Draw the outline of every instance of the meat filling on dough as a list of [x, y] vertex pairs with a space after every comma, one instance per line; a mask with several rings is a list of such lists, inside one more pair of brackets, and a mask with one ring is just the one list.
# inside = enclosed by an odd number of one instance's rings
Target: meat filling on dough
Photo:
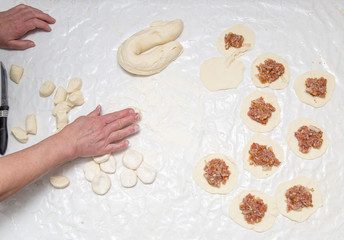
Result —
[[298, 141], [299, 151], [303, 153], [307, 153], [309, 152], [311, 147], [312, 147], [319, 150], [322, 145], [323, 141], [322, 136], [323, 136], [323, 132], [318, 128], [314, 126], [310, 125], [309, 127], [304, 125], [299, 128], [295, 134], [294, 134]]
[[225, 44], [225, 49], [227, 50], [231, 47], [238, 48], [242, 47], [242, 45], [244, 41], [244, 37], [242, 35], [238, 35], [231, 32], [227, 34], [226, 34], [224, 38]]
[[273, 151], [272, 147], [268, 147], [265, 145], [261, 145], [257, 143], [253, 143], [250, 148], [249, 152], [250, 156], [249, 159], [250, 165], [261, 166], [263, 167], [263, 170], [270, 170], [274, 166], [279, 166], [281, 163], [276, 157]]
[[267, 204], [265, 204], [263, 200], [257, 197], [257, 198], [249, 193], [243, 199], [240, 205], [240, 209], [245, 219], [248, 224], [253, 224], [261, 222], [268, 208]]
[[269, 103], [265, 103], [265, 101], [263, 97], [260, 97], [256, 99], [251, 101], [251, 105], [247, 114], [253, 120], [264, 125], [266, 125], [268, 121], [272, 114], [273, 111], [274, 113], [276, 109]]
[[207, 162], [204, 168], [205, 173], [203, 174], [206, 179], [211, 186], [220, 187], [222, 183], [223, 184], [226, 184], [227, 180], [228, 180], [231, 173], [228, 169], [228, 166], [223, 159], [212, 159], [211, 161]]
[[291, 211], [292, 210], [298, 211], [305, 207], [313, 207], [312, 201], [312, 197], [311, 190], [313, 193], [314, 189], [308, 189], [308, 188], [301, 185], [295, 185], [287, 190], [285, 194], [286, 198], [287, 206], [287, 212]]
[[326, 97], [327, 89], [327, 79], [326, 79], [322, 77], [320, 78], [308, 78], [305, 83], [306, 87], [306, 92], [313, 96], [317, 97], [324, 98]]
[[261, 82], [263, 84], [267, 83], [271, 83], [275, 81], [284, 74], [285, 70], [285, 66], [284, 68], [283, 64], [279, 63], [272, 59], [269, 58], [265, 60], [264, 63], [260, 63], [258, 66], [256, 66], [259, 72], [257, 75], [257, 77]]

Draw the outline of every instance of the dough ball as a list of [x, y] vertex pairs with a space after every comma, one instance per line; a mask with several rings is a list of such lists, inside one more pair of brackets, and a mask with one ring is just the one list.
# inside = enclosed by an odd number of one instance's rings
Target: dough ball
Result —
[[10, 75], [9, 75], [11, 80], [16, 83], [18, 84], [20, 81], [24, 71], [24, 68], [20, 66], [15, 65], [11, 65], [10, 71]]
[[200, 70], [200, 78], [205, 87], [211, 91], [225, 90], [226, 89], [235, 88], [239, 85], [243, 78], [243, 75], [245, 68], [244, 64], [240, 61], [236, 60], [237, 61], [230, 62], [227, 58], [221, 57], [212, 58], [207, 60], [202, 63]]
[[63, 87], [59, 86], [56, 91], [54, 98], [54, 104], [56, 105], [62, 102], [66, 101], [67, 96], [67, 92]]
[[58, 129], [62, 129], [67, 125], [69, 121], [68, 116], [66, 112], [58, 112], [56, 115], [56, 128]]
[[26, 117], [26, 130], [27, 134], [31, 134], [35, 135], [37, 132], [37, 125], [36, 116], [35, 114], [31, 114]]
[[[234, 198], [229, 207], [229, 215], [232, 219], [234, 221], [238, 224], [248, 229], [251, 229], [258, 232], [262, 232], [266, 231], [272, 227], [278, 215], [278, 210], [274, 198], [264, 193], [257, 191], [252, 190], [248, 191], [247, 190], [240, 193]], [[262, 199], [267, 206], [267, 211], [262, 219], [259, 223], [251, 224], [247, 223], [240, 209], [240, 205], [242, 201], [249, 193], [257, 198]]]
[[[296, 93], [296, 94], [300, 100], [301, 101], [316, 108], [324, 106], [331, 98], [333, 94], [335, 86], [335, 79], [333, 75], [325, 71], [318, 71], [314, 70], [316, 71], [310, 71], [303, 74], [296, 78], [294, 82], [294, 86], [293, 86]], [[308, 78], [320, 78], [323, 77], [327, 80], [327, 84], [326, 88], [327, 92], [325, 98], [316, 97], [306, 92], [306, 87], [305, 83]]]
[[101, 171], [106, 172], [104, 173], [112, 174], [116, 172], [116, 160], [113, 155], [110, 155], [109, 159], [107, 161], [100, 163], [100, 167]]
[[137, 183], [137, 176], [136, 172], [132, 170], [127, 168], [123, 168], [123, 169], [120, 175], [120, 181], [123, 187], [129, 188], [134, 187]]
[[[279, 105], [277, 99], [274, 94], [260, 91], [254, 91], [245, 98], [243, 102], [241, 107], [241, 111], [240, 115], [245, 125], [251, 130], [255, 132], [268, 132], [275, 128], [280, 122], [280, 114], [281, 110]], [[275, 112], [273, 112], [266, 125], [264, 125], [253, 120], [247, 114], [251, 105], [251, 101], [256, 99], [260, 97], [263, 97], [265, 102], [265, 103], [269, 103], [275, 108]]]
[[[224, 154], [220, 154], [216, 153], [218, 154], [211, 154], [206, 156], [199, 161], [196, 165], [194, 171], [193, 177], [196, 183], [207, 192], [215, 194], [226, 194], [230, 192], [236, 185], [238, 178], [238, 169], [236, 163]], [[228, 169], [231, 173], [225, 184], [221, 184], [221, 186], [217, 187], [210, 185], [204, 176], [204, 167], [206, 166], [206, 162], [208, 162], [212, 160], [213, 159], [220, 159], [224, 161], [229, 168]]]
[[22, 129], [23, 128], [17, 127], [15, 127], [11, 129], [11, 132], [14, 137], [20, 142], [23, 143], [27, 143], [28, 139], [28, 137], [27, 132]]
[[143, 162], [136, 171], [138, 177], [141, 181], [141, 182], [145, 184], [149, 184], [153, 183], [157, 175], [157, 171], [151, 166], [145, 162]]
[[[288, 128], [287, 137], [287, 141], [288, 145], [293, 152], [298, 156], [304, 159], [311, 160], [317, 158], [321, 156], [326, 152], [329, 142], [329, 141], [324, 128], [314, 121], [310, 119], [306, 118], [298, 118], [290, 123]], [[323, 132], [323, 136], [322, 137], [323, 141], [322, 146], [318, 149], [311, 147], [309, 152], [307, 153], [303, 153], [299, 151], [298, 141], [296, 137], [295, 138], [295, 133], [300, 127], [304, 126], [304, 125], [309, 127], [310, 125], [314, 126], [319, 129]]]
[[67, 102], [70, 107], [79, 106], [83, 104], [84, 104], [84, 97], [81, 91], [78, 91], [71, 93], [68, 98]]
[[59, 175], [53, 175], [51, 176], [50, 177], [50, 182], [55, 188], [59, 188], [59, 189], [67, 187], [70, 183], [70, 181], [68, 177]]
[[71, 93], [81, 90], [82, 86], [82, 80], [79, 78], [73, 78], [71, 79], [70, 80], [68, 84], [67, 91], [67, 92], [71, 94]]
[[52, 112], [53, 116], [55, 116], [56, 117], [58, 112], [64, 112], [68, 113], [71, 109], [71, 108], [66, 101], [64, 101], [59, 103], [54, 107], [54, 108]]
[[[251, 76], [252, 80], [256, 87], [261, 88], [269, 87], [269, 88], [277, 90], [277, 89], [281, 89], [285, 88], [288, 84], [290, 79], [290, 71], [289, 66], [286, 60], [279, 56], [274, 53], [272, 53], [268, 52], [261, 55], [256, 58], [252, 64], [251, 69]], [[284, 72], [278, 79], [271, 83], [264, 83], [264, 84], [259, 80], [257, 76], [259, 72], [257, 68], [260, 64], [264, 64], [264, 61], [268, 59], [271, 59], [277, 61], [275, 62], [280, 63], [284, 66], [285, 70]]]
[[103, 163], [109, 160], [109, 159], [111, 155], [111, 153], [108, 153], [103, 155], [97, 156], [93, 156], [93, 160], [97, 163], [99, 163], [97, 164]]
[[90, 161], [86, 163], [83, 170], [86, 179], [91, 182], [95, 176], [99, 173], [100, 173], [100, 169], [99, 164], [98, 164], [94, 161]]
[[95, 193], [99, 195], [103, 195], [107, 193], [111, 187], [111, 181], [108, 175], [102, 172], [98, 172], [100, 173], [96, 174], [92, 181], [92, 189]]
[[56, 88], [55, 84], [51, 81], [46, 81], [48, 82], [43, 83], [40, 88], [39, 92], [41, 97], [47, 97], [51, 95], [55, 89]]
[[129, 149], [124, 154], [122, 160], [124, 166], [130, 169], [135, 170], [139, 167], [143, 160], [143, 155], [135, 150]]
[[[275, 197], [278, 209], [281, 214], [290, 219], [297, 222], [302, 222], [309, 218], [313, 214], [323, 205], [321, 194], [318, 187], [317, 183], [313, 180], [302, 176], [294, 179], [290, 181], [279, 184], [276, 189], [275, 193]], [[313, 207], [304, 207], [297, 211], [293, 210], [287, 212], [287, 204], [285, 195], [287, 190], [296, 185], [301, 185], [309, 189], [314, 189], [311, 191], [312, 197], [312, 201]]]

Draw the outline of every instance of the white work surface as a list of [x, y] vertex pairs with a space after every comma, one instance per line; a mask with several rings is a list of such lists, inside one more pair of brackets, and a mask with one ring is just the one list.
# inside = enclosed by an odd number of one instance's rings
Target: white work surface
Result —
[[[54, 189], [49, 182], [50, 173], [11, 197], [0, 203], [0, 239], [248, 239], [341, 239], [344, 233], [344, 223], [342, 203], [344, 196], [344, 91], [344, 1], [159, 1], [41, 0], [24, 2], [48, 13], [57, 20], [50, 33], [38, 31], [26, 37], [35, 41], [37, 47], [24, 51], [0, 50], [0, 57], [9, 71], [11, 64], [22, 65], [26, 69], [19, 85], [9, 81], [9, 99], [10, 111], [8, 121], [9, 129], [16, 126], [25, 127], [26, 115], [36, 113], [38, 123], [38, 135], [30, 135], [28, 143], [20, 144], [10, 133], [7, 154], [26, 148], [53, 134], [55, 130], [55, 119], [51, 114], [53, 107], [53, 96], [44, 99], [39, 96], [39, 88], [42, 83], [49, 80], [65, 88], [72, 77], [80, 77], [83, 81], [82, 91], [85, 97], [85, 104], [70, 111], [69, 116], [71, 121], [90, 112], [100, 103], [103, 107], [103, 113], [133, 105], [142, 110], [141, 132], [130, 138], [130, 147], [143, 153], [146, 160], [159, 171], [156, 181], [151, 185], [145, 185], [140, 182], [131, 189], [122, 188], [119, 181], [122, 153], [116, 153], [118, 171], [110, 176], [113, 186], [105, 196], [98, 196], [92, 191], [90, 183], [84, 178], [83, 167], [89, 158], [75, 160], [53, 171], [68, 176], [72, 182], [67, 189]], [[239, 115], [240, 108], [243, 98], [256, 89], [250, 78], [251, 63], [259, 55], [268, 51], [276, 53], [286, 59], [290, 66], [291, 80], [286, 89], [278, 90], [262, 89], [276, 95], [281, 108], [281, 123], [267, 135], [280, 144], [284, 150], [285, 162], [274, 175], [261, 181], [243, 169], [242, 157], [244, 147], [253, 134], [243, 123]], [[259, 233], [245, 229], [235, 223], [228, 215], [228, 207], [234, 196], [243, 190], [255, 189], [273, 196], [278, 184], [300, 176], [313, 177], [318, 183], [325, 204], [304, 223], [296, 223], [279, 214], [273, 227], [265, 233]], [[182, 55], [159, 74], [147, 77], [138, 77], [127, 73], [119, 66], [116, 56], [118, 48], [123, 41], [155, 20], [171, 20], [181, 18], [184, 23], [183, 33], [178, 39], [184, 47]], [[202, 84], [199, 77], [201, 63], [210, 58], [220, 56], [216, 47], [217, 37], [226, 29], [236, 24], [244, 24], [254, 31], [256, 38], [255, 47], [239, 58], [246, 67], [243, 80], [237, 89], [210, 92]], [[238, 164], [239, 176], [237, 187], [227, 195], [212, 195], [201, 189], [194, 181], [192, 176], [195, 163], [209, 153], [224, 153]], [[313, 119], [326, 129], [330, 142], [327, 152], [320, 158], [313, 160], [303, 160], [291, 152], [286, 142], [287, 129], [290, 122], [299, 117], [307, 117]], [[303, 103], [298, 99], [292, 86], [296, 76], [311, 70], [326, 70], [336, 77], [336, 86], [332, 99], [323, 107], [317, 109]], [[16, 5], [20, 1], [1, 0], [0, 11]]]

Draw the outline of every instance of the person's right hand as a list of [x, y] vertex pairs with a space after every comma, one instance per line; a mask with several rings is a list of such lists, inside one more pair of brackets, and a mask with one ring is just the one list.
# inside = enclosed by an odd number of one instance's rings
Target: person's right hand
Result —
[[36, 29], [42, 29], [49, 32], [51, 29], [49, 25], [55, 23], [55, 19], [39, 10], [35, 8], [22, 4], [19, 5], [4, 12], [0, 12], [0, 48], [7, 49], [12, 49], [23, 50], [35, 46], [35, 42], [28, 40], [20, 40], [24, 35], [30, 31]]

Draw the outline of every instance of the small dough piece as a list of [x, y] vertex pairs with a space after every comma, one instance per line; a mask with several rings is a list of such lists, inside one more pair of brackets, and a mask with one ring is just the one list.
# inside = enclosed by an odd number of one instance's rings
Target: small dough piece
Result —
[[16, 83], [18, 84], [20, 81], [24, 71], [24, 68], [20, 66], [15, 65], [11, 65], [10, 71], [10, 75], [9, 75], [11, 80]]
[[60, 188], [58, 189], [65, 188], [70, 184], [70, 181], [68, 177], [60, 175], [54, 175], [50, 176], [50, 183], [56, 188]]
[[[250, 50], [254, 47], [255, 41], [255, 37], [254, 33], [251, 29], [244, 25], [240, 24], [238, 24], [228, 29], [221, 33], [222, 34], [218, 37], [217, 46], [218, 51], [224, 56], [228, 56], [233, 60], [244, 54], [246, 51]], [[227, 51], [225, 48], [225, 43], [224, 39], [226, 34], [230, 33], [231, 32], [235, 34], [244, 36], [244, 41], [242, 47], [238, 48], [230, 47]]]
[[122, 160], [124, 166], [130, 169], [135, 170], [139, 167], [143, 160], [143, 155], [140, 153], [132, 149], [128, 149], [124, 154]]
[[111, 180], [108, 175], [102, 172], [101, 172], [96, 175], [95, 176], [92, 181], [92, 189], [95, 193], [99, 195], [103, 195], [107, 193], [111, 187]]
[[[296, 222], [302, 222], [309, 218], [312, 214], [316, 212], [318, 208], [320, 208], [323, 204], [321, 194], [318, 186], [316, 182], [312, 179], [301, 176], [290, 181], [279, 184], [276, 189], [275, 193], [275, 197], [278, 209], [281, 214]], [[301, 185], [310, 189], [315, 190], [311, 192], [312, 196], [312, 201], [313, 207], [305, 207], [300, 210], [295, 211], [293, 210], [287, 212], [287, 205], [286, 198], [285, 194], [287, 190], [296, 185]]]
[[[286, 60], [279, 56], [274, 53], [268, 52], [257, 57], [254, 61], [251, 66], [251, 76], [252, 80], [256, 87], [261, 88], [269, 87], [270, 88], [276, 90], [285, 88], [288, 84], [290, 79], [290, 69], [288, 64]], [[264, 84], [258, 79], [257, 75], [259, 72], [256, 66], [257, 66], [262, 63], [269, 58], [276, 61], [277, 63], [281, 63], [284, 67], [285, 69], [284, 74], [281, 75], [278, 79], [271, 83], [264, 83]]]
[[48, 82], [44, 82], [41, 86], [39, 92], [41, 97], [47, 97], [51, 95], [55, 89], [56, 88], [55, 84], [51, 81], [46, 81]]
[[103, 155], [97, 156], [93, 156], [93, 160], [97, 163], [99, 163], [97, 164], [103, 163], [109, 160], [109, 159], [111, 155], [111, 153], [108, 153]]
[[104, 173], [112, 174], [116, 172], [116, 160], [113, 155], [110, 155], [109, 159], [107, 161], [100, 163], [100, 167], [101, 171], [106, 172]]
[[56, 115], [56, 128], [58, 129], [62, 129], [67, 125], [69, 121], [68, 116], [66, 112], [58, 112]]
[[[243, 163], [243, 167], [253, 175], [257, 178], [266, 178], [270, 176], [275, 173], [282, 164], [284, 160], [284, 154], [283, 150], [280, 145], [267, 136], [264, 135], [259, 133], [256, 133], [249, 141], [244, 150]], [[269, 170], [263, 170], [263, 167], [261, 166], [250, 165], [250, 160], [249, 162], [250, 155], [249, 153], [251, 146], [253, 143], [257, 143], [261, 145], [266, 145], [267, 147], [271, 147], [275, 155], [275, 157], [282, 163], [278, 166], [274, 166]]]
[[37, 125], [36, 116], [35, 114], [31, 114], [26, 117], [26, 132], [27, 134], [31, 134], [36, 135], [37, 131]]
[[[297, 96], [299, 97], [300, 101], [317, 108], [320, 107], [324, 106], [331, 98], [333, 94], [335, 86], [335, 79], [333, 75], [325, 71], [320, 71], [314, 70], [316, 71], [310, 71], [303, 74], [296, 78], [294, 82], [294, 86], [293, 86]], [[327, 79], [327, 91], [326, 96], [325, 98], [315, 97], [306, 92], [306, 90], [305, 81], [309, 78], [321, 78], [319, 77], [323, 77]]]
[[[229, 207], [229, 215], [232, 219], [234, 221], [240, 225], [248, 229], [251, 229], [258, 232], [262, 232], [266, 231], [272, 227], [278, 215], [278, 209], [274, 198], [264, 193], [257, 191], [252, 190], [248, 191], [247, 190], [240, 193], [234, 198]], [[261, 222], [253, 224], [249, 224], [245, 219], [240, 209], [240, 205], [244, 197], [250, 193], [257, 198], [257, 197], [263, 200], [266, 205], [267, 203], [267, 210]]]
[[[193, 177], [196, 183], [207, 192], [215, 194], [226, 194], [230, 192], [236, 185], [238, 178], [238, 168], [236, 164], [233, 160], [226, 156], [227, 155], [216, 153], [218, 154], [211, 154], [204, 157], [196, 164], [194, 171]], [[204, 168], [207, 162], [211, 161], [213, 159], [220, 159], [224, 161], [229, 167], [228, 169], [231, 173], [229, 177], [224, 185], [222, 183], [219, 188], [214, 186], [211, 186], [206, 179], [203, 174], [204, 174]]]
[[205, 87], [211, 91], [215, 91], [228, 89], [233, 88], [237, 88], [237, 87], [243, 79], [243, 75], [245, 68], [244, 64], [240, 61], [236, 60], [230, 63], [227, 58], [221, 57], [212, 58], [207, 60], [202, 63], [200, 70], [200, 78]]
[[82, 80], [79, 78], [71, 78], [69, 82], [67, 88], [67, 92], [70, 94], [77, 91], [81, 90], [82, 86]]
[[121, 173], [120, 176], [120, 181], [123, 187], [129, 188], [134, 187], [137, 183], [137, 176], [136, 172], [132, 170], [127, 168], [123, 168]]
[[52, 112], [53, 116], [55, 116], [56, 117], [58, 112], [64, 112], [68, 113], [71, 109], [71, 108], [66, 101], [64, 101], [59, 103], [58, 103], [54, 108]]
[[84, 104], [84, 97], [81, 91], [76, 91], [72, 93], [71, 93], [68, 98], [67, 102], [70, 107], [79, 106], [83, 104]]
[[22, 129], [23, 128], [17, 127], [15, 127], [11, 129], [11, 132], [14, 137], [20, 142], [23, 143], [27, 143], [28, 139], [28, 137], [27, 132]]
[[145, 184], [149, 184], [153, 183], [156, 178], [157, 174], [157, 171], [151, 166], [145, 162], [144, 161], [136, 171], [138, 177], [141, 181], [141, 182]]
[[[241, 107], [241, 111], [240, 115], [243, 121], [247, 127], [251, 130], [255, 132], [268, 132], [275, 128], [280, 122], [280, 114], [281, 110], [279, 105], [277, 99], [274, 94], [265, 92], [259, 91], [256, 90], [247, 96], [244, 100]], [[276, 109], [275, 112], [273, 112], [266, 125], [264, 125], [253, 120], [247, 114], [251, 105], [251, 101], [256, 99], [260, 97], [263, 97], [266, 103], [270, 103]]]
[[101, 171], [99, 165], [94, 161], [90, 161], [86, 163], [83, 170], [84, 172], [85, 177], [88, 181], [92, 182], [93, 178]]
[[[134, 34], [120, 45], [117, 54], [118, 61], [122, 68], [133, 74], [140, 75], [152, 75], [161, 71], [165, 68], [181, 54], [183, 49], [182, 45], [179, 42], [175, 41], [183, 31], [183, 24], [182, 20], [178, 19], [173, 21], [161, 21], [153, 22], [150, 27]], [[145, 52], [150, 49], [152, 49], [151, 51]]]
[[54, 98], [54, 104], [56, 105], [62, 102], [66, 101], [67, 96], [67, 92], [63, 87], [59, 86], [56, 91]]
[[[306, 118], [298, 118], [290, 123], [288, 128], [287, 137], [287, 142], [291, 150], [298, 156], [304, 159], [311, 160], [319, 157], [325, 153], [327, 149], [329, 142], [329, 141], [324, 128], [314, 121], [310, 119]], [[322, 137], [323, 141], [322, 145], [319, 150], [312, 147], [311, 147], [309, 152], [307, 153], [303, 153], [299, 151], [298, 141], [294, 134], [303, 125], [308, 126], [312, 125], [318, 128], [323, 132], [323, 136]]]

